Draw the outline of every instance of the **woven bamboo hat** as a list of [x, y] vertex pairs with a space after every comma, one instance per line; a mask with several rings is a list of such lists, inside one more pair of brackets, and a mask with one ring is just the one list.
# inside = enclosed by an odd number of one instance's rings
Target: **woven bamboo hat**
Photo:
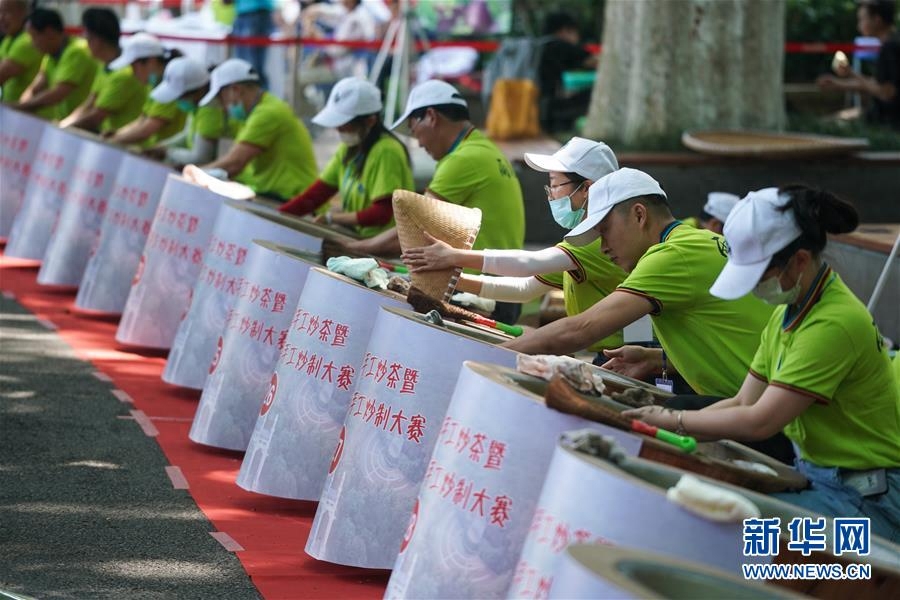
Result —
[[[403, 190], [396, 190], [393, 195], [393, 209], [401, 248], [405, 250], [429, 244], [424, 235], [424, 231], [458, 249], [471, 249], [480, 229], [482, 215], [480, 209], [465, 207]], [[454, 268], [411, 274], [411, 283], [430, 296], [447, 302], [456, 284], [462, 268]]]

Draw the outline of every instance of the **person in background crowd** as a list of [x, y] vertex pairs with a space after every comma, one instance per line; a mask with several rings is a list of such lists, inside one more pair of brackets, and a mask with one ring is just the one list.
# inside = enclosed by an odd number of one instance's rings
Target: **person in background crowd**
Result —
[[[140, 117], [112, 134], [111, 141], [121, 144], [138, 144], [146, 148], [180, 133], [185, 126], [186, 116], [174, 102], [160, 103], [148, 97], [143, 106]], [[167, 63], [172, 59], [180, 56], [180, 52], [165, 49], [155, 36], [145, 33], [138, 33], [130, 37], [125, 43], [121, 56], [110, 63], [110, 68], [120, 70], [130, 66], [136, 78], [151, 89], [159, 85]]]
[[102, 133], [118, 130], [139, 117], [147, 96], [147, 86], [136, 77], [130, 65], [114, 70], [109, 65], [122, 54], [119, 44], [120, 30], [118, 18], [112, 10], [105, 8], [87, 8], [82, 15], [82, 22], [85, 32], [85, 37], [91, 54], [103, 65], [98, 71], [88, 99], [59, 124], [63, 127], [74, 127]]
[[580, 33], [578, 23], [570, 14], [555, 12], [546, 17], [544, 33], [549, 39], [541, 45], [538, 72], [540, 93], [539, 108], [541, 124], [544, 130], [549, 132], [571, 128], [576, 118], [587, 113], [592, 89], [587, 89], [570, 96], [564, 92], [562, 79], [564, 71], [595, 70], [597, 65], [597, 57], [586, 51], [580, 44]]
[[[362, 0], [341, 0], [347, 14], [338, 23], [333, 36], [335, 41], [372, 41], [376, 39], [378, 25], [371, 11], [363, 5]], [[338, 76], [356, 76], [363, 77], [367, 76], [369, 64], [367, 59], [374, 58], [374, 52], [367, 50], [353, 50], [338, 46], [325, 49], [333, 59], [332, 67]]]
[[45, 55], [40, 72], [21, 96], [17, 106], [21, 110], [36, 113], [45, 118], [57, 120], [63, 119], [85, 100], [89, 93], [98, 69], [98, 64], [91, 56], [84, 40], [70, 37], [65, 33], [62, 18], [57, 11], [45, 9], [35, 9], [29, 17], [28, 32], [36, 48]]
[[722, 192], [710, 192], [707, 197], [707, 201], [704, 206], [700, 215], [696, 217], [691, 217], [683, 220], [684, 223], [696, 228], [709, 230], [720, 235], [722, 234], [725, 221], [733, 208], [740, 199], [739, 197], [733, 194]]
[[210, 172], [221, 169], [229, 177], [247, 185], [257, 193], [283, 201], [293, 197], [310, 186], [315, 181], [317, 168], [311, 138], [306, 128], [297, 118], [288, 104], [261, 88], [259, 75], [251, 64], [241, 59], [228, 59], [214, 69], [211, 75], [211, 90], [200, 100], [200, 107], [206, 106], [219, 96], [226, 108], [229, 119], [242, 123], [234, 144], [226, 155], [201, 167]]
[[[524, 208], [521, 188], [510, 163], [499, 149], [470, 122], [467, 102], [451, 84], [437, 80], [428, 80], [414, 87], [410, 92], [404, 114], [393, 124], [392, 129], [402, 128], [410, 132], [431, 157], [438, 161], [434, 175], [426, 190], [426, 194], [462, 206], [479, 208], [482, 212], [482, 225], [472, 249], [521, 249], [524, 243]], [[395, 227], [375, 237], [351, 243], [352, 249], [372, 254], [400, 254], [400, 243]], [[498, 302], [493, 318], [506, 323], [515, 323], [521, 311], [521, 305], [517, 303]]]
[[810, 482], [810, 488], [801, 492], [776, 494], [779, 498], [828, 516], [870, 518], [872, 532], [896, 543], [900, 539], [900, 384], [894, 377], [886, 346], [867, 309], [821, 257], [829, 233], [847, 233], [858, 225], [856, 209], [829, 193], [799, 185], [755, 191], [738, 204], [725, 226], [725, 236], [733, 252], [709, 292], [728, 301], [751, 293], [778, 307], [769, 320], [742, 386], [734, 395], [699, 411], [674, 411], [655, 406], [626, 411], [625, 415], [702, 439], [759, 440], [783, 429], [799, 451], [797, 466]]
[[301, 194], [278, 210], [300, 215], [311, 213], [337, 193], [341, 196], [341, 210], [328, 212], [318, 219], [354, 228], [361, 237], [371, 237], [393, 225], [392, 192], [397, 189], [414, 190], [414, 185], [409, 155], [403, 143], [385, 128], [381, 120], [382, 103], [379, 88], [362, 79], [351, 77], [339, 81], [332, 90], [326, 107], [311, 120], [318, 126], [337, 128], [342, 141], [334, 156], [316, 181]]
[[34, 79], [40, 68], [43, 55], [35, 46], [25, 27], [28, 15], [28, 0], [0, 0], [0, 32], [3, 36], [0, 46], [0, 90], [2, 90], [2, 101], [8, 103], [17, 102], [22, 94]]
[[[273, 12], [274, 0], [223, 0], [225, 4], [234, 4], [236, 16], [232, 28], [232, 35], [240, 37], [258, 37], [268, 38], [274, 30]], [[265, 73], [265, 66], [268, 48], [264, 45], [243, 45], [239, 43], [235, 46], [235, 57], [249, 62], [258, 74], [260, 85], [265, 88], [267, 84]]]
[[884, 124], [896, 129], [900, 129], [900, 36], [895, 25], [896, 11], [896, 0], [861, 0], [858, 2], [857, 19], [859, 32], [864, 36], [878, 38], [882, 43], [876, 60], [874, 77], [867, 77], [851, 69], [849, 65], [840, 65], [837, 69], [837, 75], [823, 75], [818, 78], [817, 82], [823, 89], [837, 89], [865, 94], [871, 98], [871, 103], [864, 115], [869, 122]]
[[175, 103], [180, 110], [187, 115], [188, 125], [182, 133], [166, 140], [163, 146], [152, 149], [151, 154], [161, 155], [166, 161], [181, 166], [188, 164], [204, 164], [216, 159], [219, 141], [226, 133], [226, 115], [220, 101], [216, 100], [200, 108], [197, 103], [209, 92], [210, 75], [206, 67], [201, 63], [191, 58], [179, 57], [170, 61], [164, 71], [163, 80], [150, 94], [151, 99], [161, 104]]
[[219, 23], [228, 27], [232, 27], [236, 16], [234, 4], [233, 2], [227, 4], [225, 0], [211, 0], [211, 9], [214, 19]]
[[[564, 241], [553, 247], [538, 251], [510, 250], [459, 250], [437, 240], [430, 246], [408, 249], [401, 256], [412, 272], [458, 266], [470, 268], [506, 277], [461, 275], [456, 291], [473, 293], [482, 297], [513, 302], [526, 302], [554, 289], [563, 289], [567, 315], [580, 314], [614, 291], [627, 276], [600, 249], [603, 241], [599, 239], [585, 246], [577, 246]], [[618, 168], [617, 158], [606, 144], [575, 137], [553, 155], [524, 154], [525, 162], [533, 169], [548, 173], [549, 183], [545, 188], [550, 209], [556, 222], [568, 231], [580, 223], [587, 211], [589, 186]], [[596, 352], [622, 346], [624, 342], [622, 331], [617, 331], [587, 348]]]

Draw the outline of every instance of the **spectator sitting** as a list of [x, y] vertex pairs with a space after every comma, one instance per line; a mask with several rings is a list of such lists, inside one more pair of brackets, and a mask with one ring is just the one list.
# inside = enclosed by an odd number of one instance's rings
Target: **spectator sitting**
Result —
[[597, 57], [586, 51], [580, 44], [580, 34], [577, 22], [572, 16], [558, 11], [547, 16], [545, 23], [544, 34], [549, 37], [541, 49], [538, 70], [538, 77], [540, 92], [540, 118], [543, 129], [549, 132], [570, 129], [576, 118], [585, 114], [589, 105], [591, 93], [590, 88], [571, 95], [564, 94], [562, 76], [564, 72], [574, 70], [596, 69]]
[[876, 61], [874, 77], [867, 77], [851, 69], [849, 65], [838, 65], [836, 69], [837, 75], [821, 75], [817, 80], [818, 85], [824, 89], [835, 89], [861, 93], [871, 97], [871, 103], [865, 114], [866, 121], [884, 124], [900, 130], [900, 35], [895, 26], [896, 0], [862, 0], [858, 3], [857, 16], [858, 31], [864, 36], [875, 37], [881, 41], [881, 47]]

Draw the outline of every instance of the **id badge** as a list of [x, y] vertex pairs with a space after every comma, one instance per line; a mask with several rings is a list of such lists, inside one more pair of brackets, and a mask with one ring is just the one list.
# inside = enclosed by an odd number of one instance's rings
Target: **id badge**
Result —
[[844, 484], [855, 489], [864, 497], [873, 496], [887, 492], [887, 486], [886, 473], [885, 469], [873, 469], [873, 470], [849, 472], [843, 473], [841, 478]]
[[673, 393], [674, 387], [673, 381], [666, 378], [655, 378], [655, 386], [661, 390], [669, 393]]

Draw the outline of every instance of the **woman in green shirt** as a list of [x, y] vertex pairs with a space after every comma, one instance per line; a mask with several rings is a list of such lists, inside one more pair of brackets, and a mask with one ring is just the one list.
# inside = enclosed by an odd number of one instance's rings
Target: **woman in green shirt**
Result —
[[894, 542], [900, 541], [900, 381], [896, 381], [886, 345], [867, 310], [821, 257], [829, 233], [845, 233], [855, 229], [859, 218], [854, 208], [829, 193], [800, 186], [757, 190], [736, 205], [723, 230], [731, 250], [727, 264], [710, 290], [710, 294], [729, 300], [751, 293], [777, 307], [764, 331], [744, 383], [736, 395], [698, 411], [675, 411], [655, 406], [626, 411], [624, 415], [702, 439], [758, 440], [783, 430], [800, 454], [796, 466], [810, 480], [810, 487], [802, 492], [779, 494], [780, 498], [828, 516], [871, 519], [872, 531]]
[[[138, 144], [148, 148], [157, 142], [177, 134], [185, 127], [186, 114], [177, 108], [175, 102], [161, 103], [148, 98], [143, 107], [140, 117], [112, 134], [112, 141], [121, 144]], [[110, 68], [116, 70], [131, 67], [134, 75], [140, 82], [152, 88], [156, 87], [162, 79], [166, 64], [172, 59], [181, 55], [178, 50], [166, 50], [155, 36], [144, 33], [136, 33], [126, 41], [121, 56], [109, 64]]]
[[[457, 291], [474, 293], [482, 297], [509, 302], [526, 302], [555, 289], [563, 289], [567, 315], [580, 314], [611, 293], [624, 281], [627, 274], [599, 249], [603, 241], [599, 239], [585, 246], [576, 246], [564, 241], [552, 247], [537, 251], [515, 250], [459, 250], [435, 239], [430, 246], [409, 249], [401, 256], [414, 272], [460, 266], [504, 277], [463, 274], [457, 286]], [[554, 220], [567, 231], [580, 223], [586, 212], [589, 186], [618, 168], [617, 158], [606, 144], [575, 136], [553, 155], [525, 154], [525, 161], [532, 169], [548, 173], [550, 184], [544, 187]], [[588, 349], [597, 352], [622, 346], [624, 342], [622, 331], [618, 331], [590, 345]]]
[[166, 67], [162, 81], [150, 94], [151, 99], [162, 104], [174, 103], [184, 113], [188, 116], [188, 126], [180, 135], [170, 138], [162, 145], [152, 149], [150, 153], [159, 155], [175, 165], [202, 164], [215, 160], [219, 140], [225, 133], [226, 119], [225, 112], [218, 99], [203, 107], [198, 107], [198, 102], [209, 92], [210, 72], [198, 61], [185, 57], [174, 58]]
[[341, 210], [330, 210], [316, 219], [329, 224], [334, 223], [354, 228], [361, 237], [371, 237], [393, 226], [392, 194], [395, 189], [412, 190], [414, 186], [409, 155], [404, 145], [382, 125], [380, 116], [382, 105], [379, 88], [364, 80], [351, 77], [340, 80], [333, 88], [325, 108], [311, 120], [317, 125], [336, 128], [342, 141], [331, 161], [313, 184], [278, 210], [299, 215], [310, 214], [324, 204], [336, 193], [341, 197]]

